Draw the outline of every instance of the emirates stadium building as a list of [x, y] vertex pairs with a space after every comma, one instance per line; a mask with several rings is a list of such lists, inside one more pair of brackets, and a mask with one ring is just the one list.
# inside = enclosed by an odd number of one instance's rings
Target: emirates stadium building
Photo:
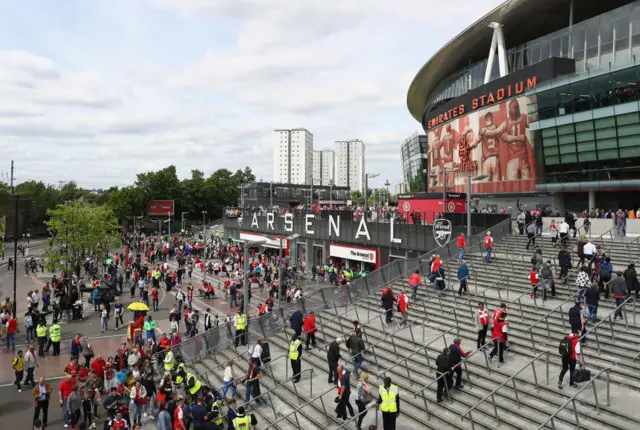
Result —
[[581, 210], [587, 208], [639, 208], [640, 195], [640, 0], [510, 0], [484, 16], [439, 50], [419, 71], [409, 88], [407, 101], [410, 114], [421, 123], [427, 135], [428, 173], [425, 179], [429, 191], [442, 192], [445, 185], [450, 192], [466, 192], [469, 181], [474, 195], [479, 195], [482, 206], [515, 206], [516, 199], [529, 206], [549, 206], [557, 209]]

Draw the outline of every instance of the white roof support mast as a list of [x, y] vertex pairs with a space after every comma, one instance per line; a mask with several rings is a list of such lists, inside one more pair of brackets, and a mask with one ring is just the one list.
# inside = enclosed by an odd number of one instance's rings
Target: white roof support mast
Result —
[[495, 58], [496, 48], [498, 52], [498, 61], [500, 76], [501, 78], [509, 74], [509, 68], [506, 53], [506, 47], [501, 23], [492, 22], [489, 27], [493, 28], [493, 36], [489, 53], [484, 82], [486, 84], [490, 82]]

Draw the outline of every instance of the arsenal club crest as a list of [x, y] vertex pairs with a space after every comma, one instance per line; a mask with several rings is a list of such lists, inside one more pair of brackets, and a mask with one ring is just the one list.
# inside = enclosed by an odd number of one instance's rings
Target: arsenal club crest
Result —
[[447, 243], [451, 239], [452, 233], [452, 226], [451, 222], [447, 219], [442, 218], [434, 220], [433, 225], [433, 230], [434, 238], [436, 242], [440, 247]]

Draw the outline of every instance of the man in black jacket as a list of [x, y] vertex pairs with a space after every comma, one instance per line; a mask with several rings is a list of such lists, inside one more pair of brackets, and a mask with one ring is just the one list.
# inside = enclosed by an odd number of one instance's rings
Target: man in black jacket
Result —
[[560, 267], [560, 272], [559, 277], [562, 281], [563, 284], [566, 284], [568, 276], [568, 272], [571, 266], [571, 256], [567, 249], [564, 245], [558, 254], [558, 263]]
[[340, 358], [340, 345], [342, 342], [342, 338], [338, 338], [330, 343], [327, 352], [327, 357], [329, 368], [329, 377], [328, 382], [337, 384], [338, 372], [337, 373], [338, 362]]
[[451, 364], [449, 356], [450, 352], [450, 348], [444, 348], [441, 354], [437, 357], [436, 362], [437, 369], [436, 374], [436, 379], [444, 375], [448, 375], [443, 378], [439, 379], [437, 385], [437, 401], [438, 403], [442, 402], [442, 396], [445, 389], [445, 382], [447, 385], [447, 391], [451, 389], [452, 385]]
[[[569, 309], [568, 314], [572, 333], [580, 333], [581, 336], [586, 332], [585, 323], [585, 319], [584, 312], [582, 308], [582, 302], [576, 300], [575, 306]], [[586, 344], [586, 337], [580, 340], [582, 344]]]

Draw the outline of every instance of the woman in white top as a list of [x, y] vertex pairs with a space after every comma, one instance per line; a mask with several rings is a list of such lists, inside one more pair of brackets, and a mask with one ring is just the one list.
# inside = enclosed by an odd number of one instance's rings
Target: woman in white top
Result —
[[233, 360], [229, 360], [226, 367], [224, 371], [223, 380], [224, 385], [223, 387], [223, 391], [222, 395], [223, 399], [226, 399], [226, 395], [229, 388], [231, 388], [232, 392], [232, 398], [236, 396], [237, 391], [233, 369]]
[[108, 320], [109, 316], [105, 305], [102, 306], [101, 317], [101, 332], [103, 333], [108, 330]]
[[135, 423], [140, 423], [142, 416], [142, 407], [146, 401], [147, 392], [145, 388], [138, 379], [135, 384], [130, 391], [130, 397], [133, 404], [133, 413], [131, 416], [132, 421]]
[[356, 404], [358, 408], [358, 417], [356, 429], [361, 430], [362, 421], [367, 413], [367, 405], [374, 399], [370, 393], [368, 384], [369, 378], [368, 374], [365, 371], [360, 373], [359, 381], [357, 387], [357, 395]]

